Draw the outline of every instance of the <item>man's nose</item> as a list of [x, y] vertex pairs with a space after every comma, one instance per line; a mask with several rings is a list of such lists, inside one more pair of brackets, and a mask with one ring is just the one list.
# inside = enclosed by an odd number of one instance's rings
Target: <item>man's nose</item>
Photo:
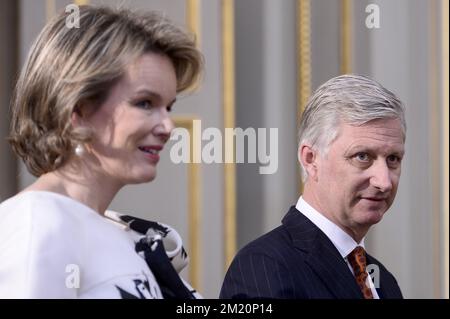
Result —
[[387, 192], [391, 190], [393, 185], [392, 180], [390, 169], [387, 164], [384, 160], [380, 160], [375, 162], [372, 168], [373, 168], [371, 173], [372, 175], [370, 181], [371, 185], [378, 189], [381, 192]]

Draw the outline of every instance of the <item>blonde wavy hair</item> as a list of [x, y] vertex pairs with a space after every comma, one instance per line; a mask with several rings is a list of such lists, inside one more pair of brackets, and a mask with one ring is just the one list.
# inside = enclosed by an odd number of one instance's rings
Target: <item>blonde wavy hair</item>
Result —
[[71, 114], [81, 105], [88, 103], [99, 106], [108, 94], [110, 89], [123, 75], [127, 66], [140, 56], [147, 52], [153, 52], [166, 55], [174, 65], [177, 79], [177, 91], [181, 92], [196, 84], [202, 71], [203, 61], [201, 53], [196, 49], [194, 38], [157, 12], [139, 13], [124, 9], [89, 6], [80, 6], [80, 28], [70, 28], [66, 26], [66, 20], [70, 13], [62, 12], [48, 23], [37, 38], [31, 49], [16, 85], [11, 104], [12, 117], [10, 135], [8, 139], [15, 153], [22, 158], [29, 171], [36, 177], [63, 166], [72, 155], [76, 144], [90, 141], [92, 133], [74, 128], [71, 124]]

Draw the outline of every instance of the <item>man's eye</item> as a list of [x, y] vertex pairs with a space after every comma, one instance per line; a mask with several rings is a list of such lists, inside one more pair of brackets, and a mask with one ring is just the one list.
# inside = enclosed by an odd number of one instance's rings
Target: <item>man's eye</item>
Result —
[[389, 157], [388, 155], [388, 161], [393, 162], [399, 161], [399, 158], [398, 157], [394, 155], [390, 155]]
[[397, 165], [401, 162], [401, 158], [399, 156], [393, 155], [389, 155], [391, 156], [388, 156], [387, 160], [389, 164], [393, 165]]
[[166, 108], [167, 112], [171, 112], [172, 110], [173, 105], [168, 106]]
[[152, 106], [152, 102], [149, 100], [144, 100], [142, 101], [141, 101], [137, 103], [136, 102], [136, 106], [137, 106], [144, 109], [150, 109]]
[[368, 162], [370, 159], [368, 154], [366, 153], [357, 153], [355, 156], [356, 159], [362, 162]]

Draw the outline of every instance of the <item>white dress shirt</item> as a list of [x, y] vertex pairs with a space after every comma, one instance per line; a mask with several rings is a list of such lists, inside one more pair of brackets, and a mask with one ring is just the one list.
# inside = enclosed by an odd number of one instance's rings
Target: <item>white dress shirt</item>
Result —
[[[364, 247], [364, 237], [359, 244], [354, 239], [338, 226], [315, 209], [304, 200], [301, 195], [296, 205], [296, 209], [299, 211], [321, 230], [331, 241], [347, 264], [351, 272], [354, 274], [353, 269], [348, 261], [347, 256], [358, 246]], [[377, 292], [371, 280], [368, 280], [369, 282], [374, 299], [379, 299]], [[367, 278], [371, 278], [369, 273]]]

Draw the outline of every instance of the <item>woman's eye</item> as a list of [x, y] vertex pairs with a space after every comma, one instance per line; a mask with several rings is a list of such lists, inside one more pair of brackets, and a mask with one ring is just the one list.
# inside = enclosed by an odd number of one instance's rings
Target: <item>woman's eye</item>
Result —
[[172, 110], [173, 105], [168, 106], [166, 108], [167, 112], [171, 112]]
[[141, 101], [137, 103], [136, 102], [136, 106], [137, 106], [144, 109], [150, 109], [152, 106], [152, 104], [150, 100], [144, 100], [142, 101]]

